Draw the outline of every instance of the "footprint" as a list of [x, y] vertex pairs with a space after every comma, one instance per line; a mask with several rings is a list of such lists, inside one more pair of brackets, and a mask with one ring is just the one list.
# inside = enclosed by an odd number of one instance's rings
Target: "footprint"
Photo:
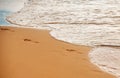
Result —
[[37, 41], [32, 41], [35, 43], [40, 43]]
[[83, 53], [73, 49], [66, 49], [66, 51], [73, 53], [79, 54], [83, 54]]
[[31, 41], [31, 39], [24, 39], [24, 41]]
[[81, 52], [75, 52], [78, 54], [84, 54]]
[[77, 51], [73, 49], [66, 49], [66, 51], [72, 52], [73, 51]]
[[28, 41], [34, 43], [40, 43], [38, 41], [34, 41], [30, 39], [24, 39], [24, 41]]
[[10, 30], [7, 28], [0, 28], [0, 30]]
[[8, 31], [15, 32], [13, 30], [6, 28], [0, 28], [1, 31]]

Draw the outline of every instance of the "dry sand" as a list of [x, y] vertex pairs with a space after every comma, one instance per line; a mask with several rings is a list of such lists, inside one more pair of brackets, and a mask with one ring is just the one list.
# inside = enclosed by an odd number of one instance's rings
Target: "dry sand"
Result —
[[103, 72], [91, 63], [90, 62], [88, 57], [88, 53], [91, 48], [90, 47], [82, 46], [78, 46], [70, 44], [60, 41], [58, 41], [53, 38], [49, 35], [49, 31], [45, 30], [38, 30], [21, 28], [5, 27], [0, 27], [0, 69], [0, 78], [115, 78], [115, 77], [107, 73]]

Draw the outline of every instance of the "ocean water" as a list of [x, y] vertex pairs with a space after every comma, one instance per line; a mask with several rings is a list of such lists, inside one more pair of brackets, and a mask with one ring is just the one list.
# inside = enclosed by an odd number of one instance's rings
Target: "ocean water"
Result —
[[91, 50], [89, 55], [91, 62], [97, 66], [102, 70], [114, 75], [119, 78], [120, 78], [120, 48], [120, 1], [118, 0], [27, 0], [26, 6], [18, 12], [16, 13], [11, 14], [7, 19], [8, 20], [14, 24], [21, 25], [28, 27], [33, 27], [39, 29], [46, 29], [51, 30], [50, 35], [54, 37], [56, 39], [75, 44], [80, 45], [92, 46], [93, 48], [93, 50]]
[[6, 16], [7, 16], [12, 13], [10, 11], [0, 10], [0, 25], [10, 25], [10, 23], [6, 20]]
[[25, 0], [0, 0], [0, 9], [3, 10], [15, 12], [21, 10], [19, 9], [23, 8], [24, 4], [24, 1], [27, 1]]
[[10, 25], [10, 23], [6, 20], [6, 16], [10, 15], [12, 12], [16, 12], [23, 8], [24, 4], [24, 2], [27, 0], [0, 0], [0, 25]]

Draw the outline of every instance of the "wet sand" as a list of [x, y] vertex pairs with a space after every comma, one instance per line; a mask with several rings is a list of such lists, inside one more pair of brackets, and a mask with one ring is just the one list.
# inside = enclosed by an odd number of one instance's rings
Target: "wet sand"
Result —
[[0, 69], [0, 78], [115, 78], [115, 77], [111, 75], [100, 70], [89, 61], [88, 54], [91, 48], [86, 46], [78, 46], [70, 44], [60, 41], [56, 40], [49, 35], [49, 31], [45, 30], [39, 30], [22, 28], [4, 27], [0, 27]]

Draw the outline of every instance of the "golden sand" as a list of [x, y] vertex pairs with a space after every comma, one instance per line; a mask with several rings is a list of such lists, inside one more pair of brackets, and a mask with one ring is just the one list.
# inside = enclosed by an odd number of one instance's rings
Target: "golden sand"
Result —
[[56, 40], [49, 35], [49, 31], [43, 30], [28, 29], [22, 28], [4, 27], [0, 27], [0, 69], [0, 78], [115, 78], [115, 77], [98, 69], [98, 68], [91, 63], [90, 62], [88, 57], [88, 53], [91, 48], [90, 47], [82, 46], [78, 46], [70, 44], [60, 41]]

